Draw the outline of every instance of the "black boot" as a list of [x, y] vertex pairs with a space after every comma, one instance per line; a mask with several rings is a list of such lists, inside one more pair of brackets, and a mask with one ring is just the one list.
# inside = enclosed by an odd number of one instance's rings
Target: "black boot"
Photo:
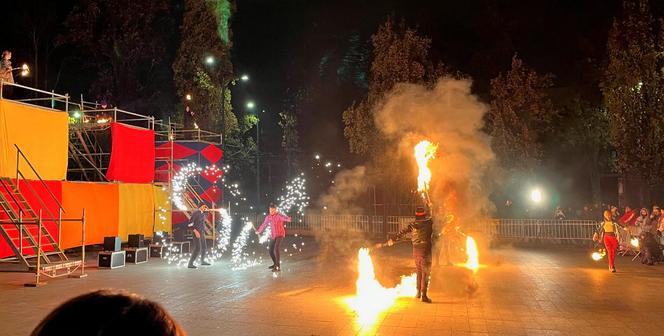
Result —
[[189, 263], [188, 268], [192, 269], [196, 269], [198, 267], [194, 266], [196, 265], [190, 264]]
[[271, 269], [274, 269], [275, 267], [274, 263], [273, 265], [272, 265], [267, 268]]
[[427, 292], [425, 291], [423, 291], [421, 297], [421, 301], [425, 303], [432, 303], [432, 300], [427, 296]]

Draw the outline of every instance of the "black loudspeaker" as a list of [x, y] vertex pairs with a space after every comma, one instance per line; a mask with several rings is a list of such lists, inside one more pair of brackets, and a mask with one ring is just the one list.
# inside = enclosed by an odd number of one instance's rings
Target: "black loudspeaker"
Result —
[[104, 237], [104, 251], [109, 251], [113, 252], [120, 251], [121, 249], [121, 242], [120, 237], [115, 236], [117, 237]]
[[131, 263], [138, 264], [143, 263], [148, 261], [148, 258], [149, 252], [147, 247], [134, 248], [130, 247], [125, 250], [126, 252], [126, 262]]
[[144, 235], [142, 234], [130, 234], [128, 237], [128, 246], [134, 248], [138, 248], [145, 247], [144, 239]]
[[126, 256], [125, 251], [106, 251], [98, 253], [98, 268], [110, 268], [112, 269], [125, 266], [125, 260]]
[[163, 254], [164, 245], [155, 244], [151, 244], [153, 245], [150, 245], [150, 257], [161, 258]]

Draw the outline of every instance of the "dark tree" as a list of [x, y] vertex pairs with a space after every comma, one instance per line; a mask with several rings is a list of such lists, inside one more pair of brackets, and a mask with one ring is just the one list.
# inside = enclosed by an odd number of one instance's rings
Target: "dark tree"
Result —
[[129, 0], [107, 1], [81, 0], [80, 4], [75, 6], [64, 23], [66, 33], [58, 37], [59, 45], [67, 45], [79, 52], [82, 58], [80, 71], [88, 71], [95, 75], [89, 92], [95, 100], [105, 99], [113, 105], [147, 115], [160, 115], [172, 109], [172, 93], [169, 51], [170, 40], [175, 33], [175, 24], [172, 13], [171, 2], [167, 0]]
[[540, 164], [543, 156], [542, 142], [544, 137], [550, 129], [550, 125], [556, 113], [546, 91], [552, 84], [551, 76], [539, 74], [525, 65], [518, 57], [513, 56], [511, 68], [508, 72], [500, 74], [492, 80], [490, 85], [491, 103], [489, 114], [489, 133], [492, 138], [492, 146], [502, 166], [511, 171], [530, 172]]
[[[181, 27], [181, 39], [179, 48], [173, 65], [174, 79], [180, 101], [183, 106], [188, 106], [194, 113], [194, 119], [199, 127], [209, 130], [221, 131], [223, 121], [223, 133], [229, 137], [239, 130], [237, 119], [232, 111], [230, 90], [227, 88], [235, 82], [230, 52], [231, 47], [228, 37], [227, 22], [228, 18], [224, 11], [220, 12], [219, 8], [225, 8], [229, 1], [221, 0], [210, 1], [200, 0], [186, 0], [183, 21]], [[192, 101], [184, 100], [187, 95], [191, 95]], [[222, 109], [225, 113], [222, 117]]]
[[655, 30], [662, 30], [661, 23], [654, 20], [651, 15], [648, 0], [624, 0], [623, 5], [623, 16], [615, 20], [610, 31], [607, 45], [608, 55], [608, 65], [602, 85], [604, 100], [610, 119], [611, 143], [616, 151], [618, 169], [628, 178], [637, 178], [642, 202], [647, 193], [646, 186], [653, 187], [656, 183], [661, 182], [664, 171], [664, 158], [661, 153], [664, 143], [664, 75], [662, 71], [664, 64], [662, 36], [657, 36]]

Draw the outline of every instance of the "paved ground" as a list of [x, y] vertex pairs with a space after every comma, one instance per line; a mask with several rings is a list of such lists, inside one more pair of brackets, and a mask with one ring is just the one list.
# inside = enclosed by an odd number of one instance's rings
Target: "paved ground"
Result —
[[[664, 330], [664, 302], [660, 293], [664, 285], [664, 265], [646, 266], [631, 262], [631, 258], [621, 257], [618, 261], [618, 274], [609, 273], [603, 262], [597, 263], [590, 260], [588, 251], [561, 247], [541, 249], [500, 248], [482, 252], [480, 260], [488, 266], [480, 270], [476, 277], [478, 288], [473, 294], [466, 291], [471, 274], [466, 270], [454, 267], [440, 267], [434, 272], [431, 296], [435, 302], [429, 306], [411, 299], [400, 299], [372, 325], [361, 326], [356, 323], [356, 316], [343, 302], [343, 298], [353, 294], [355, 275], [352, 254], [322, 261], [312, 243], [306, 252], [293, 257], [285, 264], [283, 273], [275, 278], [266, 268], [267, 264], [242, 271], [231, 271], [226, 263], [196, 270], [178, 268], [153, 258], [148, 264], [130, 265], [122, 269], [108, 270], [89, 269], [89, 278], [51, 280], [47, 286], [39, 288], [23, 288], [22, 283], [30, 279], [29, 274], [13, 273], [0, 273], [0, 323], [3, 335], [27, 335], [40, 319], [65, 299], [98, 288], [122, 288], [139, 293], [164, 305], [184, 327], [190, 335], [350, 335], [361, 334], [406, 335], [658, 335]], [[386, 286], [395, 284], [399, 275], [410, 272], [409, 247], [403, 246], [375, 251], [374, 258], [379, 280]]]

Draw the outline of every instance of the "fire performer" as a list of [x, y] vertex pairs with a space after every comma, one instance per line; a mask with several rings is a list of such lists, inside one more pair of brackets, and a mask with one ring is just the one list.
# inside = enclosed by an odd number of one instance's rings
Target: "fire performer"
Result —
[[428, 216], [424, 207], [417, 207], [415, 215], [415, 222], [408, 225], [408, 227], [398, 233], [395, 239], [388, 240], [387, 245], [392, 246], [396, 239], [397, 241], [410, 232], [413, 248], [413, 256], [417, 271], [417, 298], [420, 298], [422, 302], [431, 303], [431, 299], [427, 295], [431, 265], [433, 226], [433, 220]]
[[283, 222], [291, 222], [292, 218], [278, 212], [277, 207], [274, 203], [270, 203], [269, 208], [269, 213], [265, 218], [263, 222], [256, 232], [259, 235], [264, 231], [269, 224], [270, 231], [270, 237], [269, 250], [270, 256], [273, 262], [273, 265], [269, 267], [274, 272], [280, 272], [280, 245], [286, 234]]
[[200, 254], [201, 260], [201, 265], [206, 266], [211, 265], [205, 261], [207, 247], [206, 240], [206, 228], [205, 221], [208, 208], [206, 204], [200, 204], [197, 210], [192, 213], [188, 227], [191, 227], [195, 236], [193, 241], [194, 245], [194, 249], [188, 264], [188, 268], [196, 269], [194, 262]]
[[608, 256], [608, 262], [609, 270], [614, 273], [616, 272], [615, 263], [615, 256], [618, 245], [618, 241], [617, 236], [619, 233], [619, 228], [617, 224], [612, 220], [612, 214], [610, 210], [605, 210], [603, 214], [604, 220], [602, 223], [600, 230], [603, 242], [604, 242]]

